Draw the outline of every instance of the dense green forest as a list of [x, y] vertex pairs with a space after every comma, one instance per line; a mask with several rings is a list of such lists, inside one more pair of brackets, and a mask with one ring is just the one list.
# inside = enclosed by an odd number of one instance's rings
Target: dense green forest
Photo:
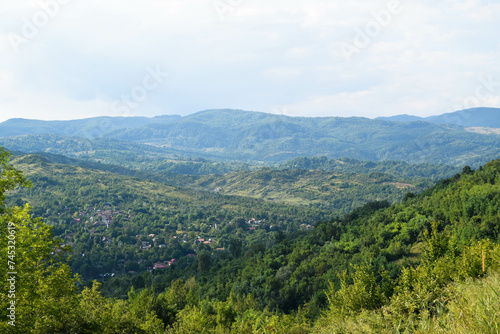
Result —
[[[468, 167], [420, 194], [408, 193], [401, 202], [376, 201], [368, 203], [345, 215], [309, 205], [289, 205], [254, 199], [183, 189], [175, 186], [52, 162], [40, 156], [16, 157], [15, 168], [8, 163], [8, 153], [2, 150], [0, 158], [0, 248], [2, 260], [15, 262], [15, 298], [10, 297], [13, 285], [1, 284], [0, 303], [5, 313], [15, 300], [15, 327], [8, 323], [12, 318], [3, 317], [0, 331], [12, 333], [392, 333], [441, 333], [496, 333], [500, 327], [499, 312], [500, 218], [500, 160], [492, 161], [475, 171]], [[70, 269], [80, 261], [79, 274], [101, 277], [93, 284]], [[101, 275], [117, 264], [121, 264], [120, 275]], [[24, 170], [35, 187], [22, 190], [19, 186], [31, 186], [16, 168]], [[4, 282], [11, 276], [7, 265], [1, 265], [0, 272]], [[15, 254], [8, 243], [15, 234]], [[169, 240], [152, 240], [162, 232]], [[83, 225], [81, 234], [70, 230]], [[179, 258], [172, 262], [175, 250]]]
[[[20, 205], [30, 202], [34, 214], [43, 218], [54, 227], [54, 232], [73, 248], [75, 255], [70, 263], [73, 270], [79, 273], [86, 279], [102, 278], [110, 275], [141, 272], [172, 259], [176, 259], [176, 266], [187, 266], [193, 259], [188, 257], [205, 248], [209, 251], [218, 249], [222, 254], [238, 242], [245, 246], [257, 240], [261, 242], [273, 242], [275, 232], [291, 232], [311, 229], [317, 221], [326, 219], [334, 215], [342, 215], [370, 201], [377, 200], [386, 200], [392, 203], [400, 201], [408, 191], [421, 192], [426, 185], [433, 184], [429, 179], [419, 179], [412, 184], [403, 182], [388, 174], [379, 173], [361, 174], [351, 173], [345, 174], [316, 171], [259, 169], [253, 172], [241, 171], [226, 175], [212, 175], [189, 182], [185, 177], [179, 176], [184, 186], [197, 187], [211, 191], [195, 191], [151, 180], [157, 174], [147, 174], [134, 178], [82, 167], [51, 162], [58, 157], [48, 156], [53, 160], [37, 155], [21, 155], [14, 158], [13, 163], [16, 168], [22, 170], [35, 187], [31, 189], [22, 189], [9, 195], [9, 203]], [[203, 244], [196, 242], [203, 239]]]
[[[126, 273], [130, 271], [144, 271], [158, 262], [162, 263], [173, 258], [179, 260], [178, 266], [191, 260], [187, 255], [194, 254], [199, 249], [227, 248], [232, 237], [244, 240], [253, 238], [263, 240], [270, 238], [270, 233], [280, 230], [289, 231], [300, 229], [328, 216], [329, 212], [326, 208], [309, 206], [292, 206], [248, 198], [221, 195], [216, 193], [194, 191], [148, 180], [127, 177], [106, 172], [86, 169], [81, 167], [51, 163], [41, 156], [29, 155], [14, 159], [15, 166], [24, 172], [36, 187], [17, 191], [9, 195], [10, 202], [19, 205], [30, 203], [36, 216], [44, 217], [54, 228], [55, 234], [63, 238], [66, 244], [73, 246], [76, 255], [71, 262], [72, 268], [87, 278], [96, 278], [100, 275], [113, 272]], [[200, 238], [207, 243], [198, 244]]]

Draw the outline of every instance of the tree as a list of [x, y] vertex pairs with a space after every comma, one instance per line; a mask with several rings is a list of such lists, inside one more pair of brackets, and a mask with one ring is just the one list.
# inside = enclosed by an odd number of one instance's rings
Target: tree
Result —
[[423, 230], [423, 237], [426, 243], [422, 257], [425, 262], [432, 263], [442, 257], [448, 252], [454, 253], [454, 249], [450, 243], [450, 239], [446, 233], [440, 233], [438, 229], [439, 225], [439, 222], [433, 221], [431, 224], [432, 233], [430, 235], [427, 229]]
[[372, 310], [382, 306], [384, 298], [378, 285], [374, 274], [367, 263], [361, 266], [351, 265], [355, 271], [352, 276], [352, 284], [349, 283], [349, 277], [346, 270], [339, 277], [341, 285], [341, 289], [335, 292], [334, 284], [330, 282], [330, 287], [327, 296], [330, 303], [330, 310], [331, 316], [341, 318], [359, 313], [363, 310]]
[[62, 246], [61, 240], [55, 239], [52, 226], [46, 224], [39, 218], [32, 218], [30, 206], [5, 208], [5, 192], [20, 186], [30, 186], [21, 173], [8, 164], [9, 153], [0, 148], [0, 205], [1, 209], [0, 220], [0, 252], [1, 256], [0, 275], [1, 281], [9, 284], [0, 284], [0, 307], [9, 313], [9, 318], [4, 312], [0, 324], [0, 333], [157, 333], [163, 330], [163, 323], [157, 317], [151, 302], [154, 298], [154, 293], [146, 289], [141, 294], [130, 293], [130, 302], [103, 298], [98, 291], [98, 284], [94, 283], [92, 289], [86, 289], [78, 296], [76, 285], [79, 281], [79, 276], [73, 277], [66, 261], [68, 248]]
[[197, 258], [198, 262], [198, 270], [200, 273], [204, 273], [208, 271], [210, 269], [211, 263], [211, 255], [208, 251], [204, 250], [203, 250], [198, 254]]
[[75, 324], [76, 319], [75, 306], [77, 301], [75, 291], [78, 277], [72, 278], [69, 266], [63, 261], [66, 249], [61, 246], [61, 242], [54, 239], [52, 227], [46, 224], [39, 218], [32, 218], [30, 206], [5, 208], [5, 192], [20, 186], [30, 186], [20, 171], [16, 170], [8, 163], [10, 154], [0, 147], [0, 249], [1, 258], [0, 275], [2, 282], [10, 282], [10, 284], [0, 284], [0, 304], [3, 311], [10, 307], [10, 324], [2, 319], [0, 326], [0, 332], [19, 333], [35, 332], [51, 333], [65, 332]]
[[7, 151], [0, 146], [0, 214], [3, 214], [5, 211], [5, 193], [10, 190], [14, 190], [16, 188], [20, 186], [31, 187], [31, 183], [25, 179], [21, 171], [15, 169], [9, 162], [11, 156], [10, 152]]
[[229, 249], [233, 256], [238, 257], [240, 256], [242, 249], [242, 243], [241, 239], [236, 238], [232, 237], [230, 241]]

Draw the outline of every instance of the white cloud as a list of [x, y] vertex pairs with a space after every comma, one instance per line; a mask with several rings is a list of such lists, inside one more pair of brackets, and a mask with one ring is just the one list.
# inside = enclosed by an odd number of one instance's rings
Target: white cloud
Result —
[[[127, 92], [141, 81], [146, 67], [158, 65], [170, 73], [169, 79], [157, 90], [148, 95], [147, 101], [130, 113], [149, 115], [168, 113], [188, 114], [203, 109], [229, 107], [303, 115], [354, 115], [370, 117], [401, 113], [425, 115], [447, 112], [474, 91], [479, 76], [494, 74], [500, 63], [500, 46], [495, 39], [500, 27], [500, 4], [484, 0], [448, 0], [441, 3], [428, 0], [413, 0], [401, 1], [403, 8], [400, 14], [390, 16], [390, 21], [347, 63], [339, 47], [339, 42], [352, 43], [359, 30], [376, 21], [373, 13], [386, 12], [390, 0], [360, 0], [353, 2], [318, 0], [235, 1], [216, 0], [231, 7], [221, 16], [212, 0], [97, 0], [69, 1], [15, 54], [7, 37], [10, 33], [22, 34], [23, 25], [41, 10], [38, 1], [3, 1], [0, 8], [0, 121], [13, 117], [60, 118], [74, 118], [93, 115], [112, 114], [108, 104]], [[481, 102], [498, 107], [500, 91]]]

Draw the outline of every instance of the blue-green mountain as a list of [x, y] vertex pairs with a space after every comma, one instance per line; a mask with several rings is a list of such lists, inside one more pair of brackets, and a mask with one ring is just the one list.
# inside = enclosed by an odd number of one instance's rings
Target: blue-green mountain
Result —
[[[293, 117], [256, 112], [228, 110], [207, 110], [183, 117], [177, 116], [166, 116], [151, 118], [95, 118], [82, 120], [50, 122], [15, 119], [0, 124], [0, 144], [9, 149], [27, 152], [48, 152], [110, 163], [133, 165], [138, 158], [142, 162], [148, 159], [185, 157], [252, 162], [281, 163], [297, 157], [308, 157], [325, 156], [332, 159], [344, 157], [371, 161], [394, 160], [448, 164], [458, 166], [477, 165], [498, 157], [500, 153], [500, 135], [494, 131], [473, 129], [445, 121], [456, 118], [444, 115], [432, 122], [426, 121], [399, 122], [355, 117]], [[487, 109], [482, 119], [493, 127], [499, 109]], [[459, 115], [473, 115], [466, 119], [481, 119], [475, 115], [483, 110], [470, 110]], [[471, 121], [469, 125], [483, 125]]]

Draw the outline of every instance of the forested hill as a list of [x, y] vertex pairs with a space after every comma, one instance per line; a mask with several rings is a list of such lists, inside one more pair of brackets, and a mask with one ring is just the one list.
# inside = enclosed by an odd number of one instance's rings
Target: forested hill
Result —
[[400, 115], [388, 117], [379, 117], [378, 119], [382, 120], [402, 122], [419, 121], [424, 121], [439, 124], [451, 124], [466, 127], [473, 127], [500, 128], [500, 108], [473, 108], [471, 109], [467, 109], [445, 114], [427, 117], [421, 117], [406, 115]]
[[[477, 240], [488, 239], [499, 242], [500, 178], [500, 161], [493, 161], [476, 172], [466, 168], [454, 178], [443, 181], [422, 195], [414, 197], [408, 196], [404, 202], [389, 207], [383, 203], [371, 203], [342, 218], [318, 223], [312, 231], [275, 236], [274, 243], [257, 242], [222, 256], [213, 254], [208, 262], [199, 262], [183, 268], [179, 267], [165, 273], [165, 286], [173, 279], [194, 277], [199, 284], [196, 288], [198, 298], [218, 299], [236, 307], [236, 301], [252, 295], [252, 309], [271, 310], [294, 314], [295, 318], [289, 328], [299, 327], [309, 333], [311, 325], [319, 332], [333, 333], [344, 325], [341, 321], [350, 322], [354, 329], [346, 332], [355, 333], [361, 331], [361, 325], [356, 325], [356, 316], [362, 312], [376, 311], [362, 316], [371, 318], [373, 330], [393, 332], [397, 326], [417, 326], [423, 315], [434, 313], [445, 304], [436, 304], [437, 300], [446, 304], [448, 284], [482, 274], [481, 255], [476, 256], [479, 246], [485, 257], [485, 270], [498, 268], [499, 247], [486, 243], [478, 245]], [[124, 281], [118, 278], [107, 282], [103, 289], [109, 293], [123, 285]], [[244, 321], [244, 311], [235, 310], [232, 325], [236, 327]], [[159, 276], [143, 275], [145, 286], [163, 281]], [[209, 319], [211, 313], [205, 313], [203, 304], [198, 304], [186, 313], [198, 311]], [[300, 323], [315, 320], [324, 308], [331, 310], [313, 325]], [[185, 324], [187, 315], [181, 312], [176, 324]], [[347, 275], [341, 285], [339, 278], [345, 269]], [[328, 281], [335, 283], [329, 288]], [[387, 316], [381, 318], [381, 312]]]
[[[73, 254], [87, 269], [113, 248], [107, 239], [117, 237], [116, 247], [124, 247], [122, 252], [110, 252], [114, 257], [110, 263], [102, 262], [97, 269], [120, 262], [128, 271], [128, 275], [103, 279], [102, 291], [108, 296], [121, 296], [120, 300], [101, 297], [97, 284], [77, 295], [74, 290], [75, 284], [60, 252], [66, 248], [51, 238], [49, 226], [30, 217], [29, 208], [8, 208], [0, 221], [6, 226], [0, 230], [2, 252], [7, 252], [8, 222], [15, 222], [17, 236], [16, 263], [26, 279], [19, 279], [15, 293], [21, 297], [16, 305], [17, 321], [42, 333], [77, 332], [87, 329], [91, 332], [190, 333], [346, 333], [373, 332], [381, 333], [408, 332], [489, 332], [500, 325], [498, 317], [493, 316], [498, 308], [500, 250], [498, 246], [500, 229], [500, 160], [496, 160], [475, 171], [467, 167], [454, 177], [443, 181], [420, 195], [407, 195], [402, 203], [372, 202], [343, 217], [320, 221], [311, 228], [288, 233], [278, 231], [269, 235], [256, 231], [268, 222], [250, 219], [255, 232], [245, 231], [248, 226], [245, 220], [222, 227], [232, 229], [225, 249], [213, 249], [199, 241], [195, 233], [173, 234], [158, 251], [166, 261], [170, 258], [166, 252], [168, 247], [181, 256], [178, 260], [143, 273], [133, 272], [157, 255], [149, 239], [150, 227], [169, 232], [170, 226], [164, 224], [165, 219], [173, 218], [182, 203], [188, 203], [192, 194], [172, 188], [164, 189], [150, 182], [140, 184], [140, 193], [131, 198], [126, 194], [142, 181], [136, 179], [125, 182], [124, 177], [107, 178], [103, 171], [88, 176], [93, 186], [73, 187], [89, 195], [98, 195], [99, 200], [81, 211], [75, 207], [77, 195], [56, 203], [55, 225], [80, 224], [87, 227], [78, 238], [63, 240], [68, 245], [73, 242]], [[218, 221], [218, 210], [232, 211], [238, 203], [214, 202], [213, 219], [196, 221], [209, 205], [205, 202], [205, 208], [186, 217], [193, 226], [206, 227]], [[58, 186], [58, 176], [68, 172], [80, 177], [90, 173], [78, 167], [53, 166], [53, 175], [39, 176], [37, 183], [43, 182], [42, 187]], [[2, 176], [7, 182], [0, 183], [0, 195], [23, 181], [2, 162]], [[138, 227], [145, 238], [137, 238], [136, 231], [113, 237], [107, 215], [110, 210], [120, 228]], [[196, 238], [196, 253], [183, 253], [183, 238]], [[19, 166], [35, 164], [40, 168], [48, 162], [34, 156], [18, 162]], [[129, 212], [105, 201], [108, 196], [135, 207]], [[79, 215], [92, 214], [103, 204], [98, 221], [83, 222]], [[280, 220], [298, 213], [296, 208], [268, 218]], [[0, 287], [1, 307], [7, 308], [7, 287]], [[27, 193], [18, 191], [9, 194], [20, 205]], [[43, 201], [42, 194], [34, 188], [29, 195]], [[133, 253], [142, 253], [144, 262], [133, 259]], [[83, 257], [77, 247], [90, 247]], [[17, 326], [13, 333], [30, 332]], [[65, 222], [65, 211], [75, 216]], [[175, 230], [185, 219], [175, 221]], [[7, 324], [2, 321], [0, 330], [7, 329]], [[128, 189], [119, 189], [123, 181]], [[480, 296], [481, 306], [473, 297]], [[7, 277], [5, 267], [0, 274]]]
[[369, 161], [362, 161], [350, 158], [330, 159], [324, 156], [322, 157], [301, 157], [293, 159], [279, 166], [285, 169], [300, 169], [313, 170], [334, 171], [344, 173], [384, 173], [392, 175], [395, 177], [412, 179], [427, 178], [435, 180], [439, 180], [450, 177], [461, 170], [457, 167], [442, 165], [438, 165], [426, 163], [420, 164], [412, 164], [401, 161], [381, 161], [377, 162]]
[[[408, 196], [404, 202], [387, 207], [387, 203], [370, 203], [342, 218], [318, 223], [312, 231], [285, 235], [276, 238], [273, 244], [263, 242], [249, 245], [237, 254], [211, 257], [211, 265], [200, 271], [195, 265], [167, 273], [168, 280], [178, 277], [186, 279], [193, 276], [200, 282], [199, 292], [203, 298], [226, 298], [232, 294], [238, 296], [252, 295], [261, 307], [290, 312], [307, 303], [306, 310], [311, 316], [327, 305], [324, 290], [328, 288], [328, 281], [338, 282], [337, 275], [344, 270], [351, 270], [350, 265], [361, 265], [369, 263], [370, 270], [376, 273], [386, 270], [393, 279], [399, 276], [401, 267], [420, 262], [425, 243], [425, 231], [430, 231], [432, 223], [438, 223], [440, 232], [450, 238], [450, 243], [439, 247], [453, 246], [456, 255], [476, 240], [488, 239], [499, 242], [500, 224], [500, 161], [493, 161], [475, 173], [467, 168], [454, 178], [443, 181], [422, 195]], [[117, 283], [111, 279], [108, 286], [116, 289]], [[145, 276], [146, 287], [153, 277]]]
[[[179, 180], [172, 176], [165, 180], [153, 173], [135, 173], [133, 177], [108, 172], [106, 165], [101, 171], [76, 165], [78, 161], [57, 156], [19, 155], [12, 160], [14, 166], [23, 172], [34, 185], [34, 189], [23, 189], [9, 195], [9, 202], [19, 204], [30, 203], [35, 215], [42, 217], [54, 227], [55, 234], [62, 238], [80, 254], [88, 254], [89, 258], [76, 257], [71, 264], [74, 271], [91, 280], [107, 273], [125, 274], [131, 271], [142, 272], [167, 257], [179, 259], [198, 250], [196, 239], [213, 240], [206, 247], [210, 250], [230, 247], [231, 237], [239, 237], [242, 245], [251, 244], [253, 240], [271, 240], [278, 231], [294, 231], [310, 229], [317, 221], [344, 214], [370, 201], [377, 200], [386, 200], [391, 203], [398, 202], [409, 192], [422, 192], [425, 186], [433, 184], [432, 180], [422, 178], [408, 181], [381, 173], [362, 174], [297, 170], [273, 170], [268, 168], [195, 178], [178, 176]], [[143, 241], [147, 250], [140, 251]], [[187, 187], [198, 188], [204, 191], [191, 190]], [[54, 162], [69, 162], [73, 165]], [[168, 184], [175, 181], [177, 186]]]
[[6, 137], [47, 134], [75, 136], [82, 138], [92, 138], [101, 137], [111, 132], [121, 129], [128, 129], [140, 127], [152, 123], [167, 123], [177, 121], [181, 116], [162, 116], [153, 118], [141, 117], [99, 117], [76, 120], [62, 121], [46, 121], [16, 118], [10, 119], [0, 124], [0, 137]]
[[[88, 122], [71, 123], [71, 132], [63, 131], [64, 127], [47, 122], [35, 127], [29, 121], [23, 129], [21, 120], [8, 121], [0, 124], [0, 143], [8, 149], [28, 152], [47, 151], [117, 164], [128, 163], [122, 156], [130, 157], [133, 163], [134, 155], [142, 160], [157, 157], [187, 156], [253, 162], [261, 161], [280, 163], [301, 156], [326, 156], [334, 159], [344, 157], [373, 161], [394, 160], [450, 164], [454, 166], [483, 163], [497, 157], [500, 152], [500, 136], [494, 133], [477, 131], [472, 133], [465, 128], [454, 124], [438, 124], [421, 121], [404, 123], [353, 117], [349, 118], [333, 117], [295, 117], [237, 110], [209, 110], [182, 117], [139, 120], [133, 125], [126, 119], [120, 119], [115, 123], [109, 119], [94, 119]], [[94, 133], [100, 134], [95, 139]]]

